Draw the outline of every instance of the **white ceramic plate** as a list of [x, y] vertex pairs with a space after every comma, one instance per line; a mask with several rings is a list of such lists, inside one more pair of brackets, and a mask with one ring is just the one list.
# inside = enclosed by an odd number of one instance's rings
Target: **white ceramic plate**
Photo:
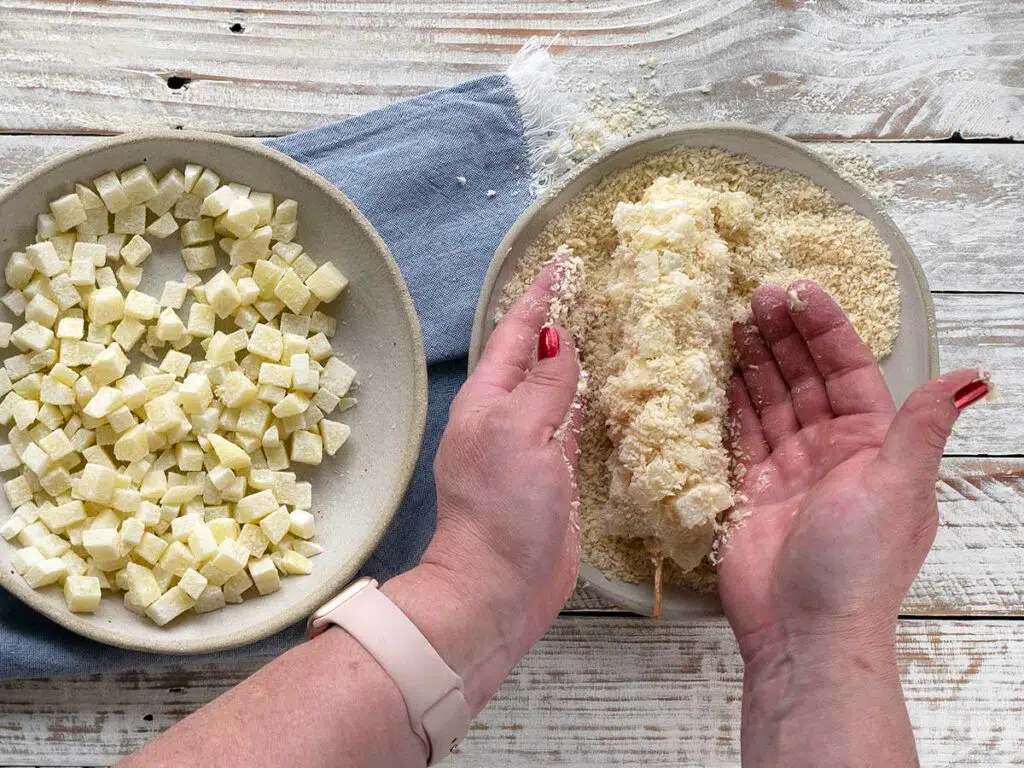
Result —
[[[412, 302], [393, 257], [367, 220], [343, 194], [325, 180], [284, 155], [257, 143], [218, 135], [169, 131], [128, 135], [97, 142], [52, 161], [0, 193], [0, 252], [3, 258], [34, 240], [36, 214], [48, 210], [48, 202], [73, 190], [73, 183], [146, 162], [159, 178], [170, 167], [192, 162], [213, 168], [223, 179], [273, 193], [278, 200], [289, 197], [299, 201], [299, 241], [317, 262], [333, 261], [352, 282], [345, 296], [331, 304], [339, 324], [333, 345], [358, 372], [358, 406], [337, 417], [352, 426], [352, 437], [339, 454], [318, 467], [297, 470], [299, 478], [312, 481], [318, 541], [325, 551], [313, 559], [312, 575], [284, 578], [281, 591], [201, 616], [187, 613], [162, 629], [126, 610], [119, 597], [105, 597], [95, 614], [71, 614], [66, 608], [59, 587], [32, 590], [9, 564], [15, 542], [0, 541], [0, 584], [20, 599], [75, 632], [112, 645], [155, 652], [194, 653], [226, 649], [259, 640], [303, 618], [341, 589], [372, 553], [398, 508], [414, 468], [423, 435], [426, 411], [426, 366], [421, 335]], [[177, 233], [164, 240], [151, 239], [155, 253], [145, 261], [142, 289], [159, 296], [164, 281], [180, 279], [184, 272]], [[11, 508], [0, 493], [0, 519], [5, 519]], [[17, 321], [1, 306], [0, 320]], [[12, 346], [3, 356], [17, 353]]]
[[[901, 403], [913, 389], [938, 373], [938, 352], [933, 308], [925, 276], [905, 239], [890, 218], [863, 189], [839, 175], [821, 157], [784, 136], [749, 126], [721, 122], [663, 129], [637, 136], [598, 155], [524, 212], [497, 249], [483, 287], [475, 319], [470, 355], [470, 370], [475, 365], [493, 327], [493, 319], [503, 290], [515, 271], [517, 262], [546, 225], [585, 189], [611, 173], [630, 166], [647, 157], [682, 147], [714, 147], [749, 156], [764, 164], [801, 173], [831, 193], [836, 200], [871, 220], [890, 250], [901, 292], [901, 327], [891, 355], [882, 364], [883, 373], [897, 403]], [[623, 608], [646, 616], [652, 613], [652, 591], [650, 583], [634, 584], [608, 578], [584, 561], [580, 576], [602, 595]], [[662, 615], [674, 617], [720, 614], [718, 598], [675, 587], [665, 590]]]

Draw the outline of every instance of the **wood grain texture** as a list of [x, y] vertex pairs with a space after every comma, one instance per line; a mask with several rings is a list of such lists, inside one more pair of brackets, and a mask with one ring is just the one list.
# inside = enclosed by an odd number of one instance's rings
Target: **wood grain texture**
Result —
[[[730, 631], [723, 621], [657, 624], [631, 618], [562, 618], [511, 675], [450, 764], [455, 768], [563, 766], [737, 766], [742, 668]], [[1016, 764], [1024, 750], [1024, 733], [1017, 727], [1024, 712], [1024, 692], [1019, 683], [1019, 669], [1024, 660], [1024, 637], [1017, 622], [924, 621], [902, 622], [897, 637], [905, 688], [924, 766], [1007, 766]], [[55, 681], [0, 682], [0, 722], [4, 732], [0, 765], [109, 765], [251, 673], [259, 665], [173, 669]]]
[[[557, 41], [553, 49], [568, 78], [613, 84], [603, 89], [658, 88], [661, 102], [676, 120], [741, 120], [801, 137], [926, 138], [1024, 135], [1024, 62], [1019, 54], [1024, 41], [1024, 6], [1013, 0], [891, 2], [779, 0], [725, 0], [721, 2], [614, 0], [495, 0], [491, 2], [361, 2], [329, 4], [304, 0], [237, 0], [209, 3], [181, 0], [58, 2], [54, 0], [1, 0], [0, 132], [119, 132], [130, 128], [183, 126], [252, 135], [275, 134], [358, 113], [472, 77], [504, 70], [513, 54], [532, 36]], [[655, 62], [655, 76], [644, 79], [642, 63]]]
[[[1024, 145], [837, 142], [809, 143], [846, 176], [862, 185], [894, 219], [907, 238], [923, 266], [933, 290], [956, 292], [991, 292], [1024, 291], [1024, 265], [1019, 246], [1024, 206]], [[84, 136], [0, 136], [0, 189], [48, 159], [94, 140]]]

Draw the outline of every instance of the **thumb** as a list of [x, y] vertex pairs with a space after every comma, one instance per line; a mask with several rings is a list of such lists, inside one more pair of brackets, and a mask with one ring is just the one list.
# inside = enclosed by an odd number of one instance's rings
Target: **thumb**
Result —
[[910, 465], [915, 474], [937, 475], [944, 449], [953, 427], [962, 409], [989, 392], [990, 386], [986, 377], [977, 369], [965, 369], [952, 372], [931, 380], [914, 391], [896, 414], [886, 434], [879, 455], [881, 461], [904, 468]]
[[520, 411], [535, 429], [555, 431], [562, 425], [575, 396], [579, 377], [579, 367], [574, 343], [571, 336], [563, 330], [549, 326], [542, 329], [539, 336], [537, 358], [524, 379], [515, 389], [513, 394], [520, 402]]

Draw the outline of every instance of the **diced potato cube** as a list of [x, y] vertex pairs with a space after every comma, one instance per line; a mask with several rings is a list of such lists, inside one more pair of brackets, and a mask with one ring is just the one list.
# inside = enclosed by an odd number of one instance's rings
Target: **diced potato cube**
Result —
[[291, 266], [298, 276], [304, 281], [311, 277], [317, 269], [317, 264], [305, 253], [297, 257]]
[[320, 435], [310, 431], [296, 431], [291, 438], [292, 442], [290, 455], [291, 461], [307, 464], [318, 465], [322, 462], [323, 444]]
[[97, 209], [86, 209], [86, 220], [75, 227], [79, 237], [93, 236], [98, 237], [102, 235], [109, 234], [110, 226], [110, 221], [108, 212], [104, 207]]
[[88, 316], [91, 323], [102, 325], [117, 322], [122, 318], [124, 310], [124, 299], [120, 291], [113, 287], [106, 287], [96, 289], [90, 293], [87, 305]]
[[158, 432], [166, 432], [172, 429], [185, 417], [178, 403], [178, 395], [174, 392], [169, 392], [152, 399], [146, 403], [144, 407], [149, 427]]
[[332, 356], [327, 362], [321, 376], [320, 385], [340, 398], [345, 396], [354, 381], [356, 374], [355, 370], [337, 358]]
[[217, 260], [216, 253], [212, 245], [199, 245], [201, 246], [187, 247], [182, 249], [182, 258], [187, 269], [191, 271], [196, 272], [216, 268], [217, 264]]
[[52, 532], [59, 533], [69, 527], [86, 520], [86, 512], [83, 503], [79, 500], [73, 500], [58, 506], [47, 506], [39, 508], [39, 516]]
[[30, 566], [22, 576], [32, 588], [38, 588], [55, 583], [66, 576], [67, 572], [66, 563], [58, 557], [50, 557]]
[[19, 575], [23, 575], [33, 566], [37, 565], [46, 559], [36, 547], [32, 546], [28, 546], [17, 550], [11, 555], [11, 565]]
[[292, 382], [292, 369], [288, 366], [280, 365], [272, 363], [262, 363], [259, 370], [258, 383], [261, 385], [269, 385], [281, 387], [286, 389], [290, 387]]
[[174, 309], [167, 307], [162, 310], [157, 321], [156, 330], [156, 337], [162, 341], [174, 341], [183, 337], [186, 333], [186, 329], [185, 325], [177, 314]]
[[297, 221], [297, 211], [298, 205], [296, 201], [291, 199], [285, 199], [276, 208], [271, 221], [275, 224], [289, 224]]
[[204, 522], [194, 528], [188, 537], [188, 544], [196, 563], [200, 564], [204, 562], [214, 555], [218, 548], [218, 543], [211, 529]]
[[310, 406], [309, 398], [302, 394], [296, 393], [289, 393], [283, 400], [273, 407], [272, 412], [274, 416], [283, 419], [287, 417], [301, 415]]
[[64, 584], [64, 599], [70, 611], [78, 613], [86, 613], [93, 612], [99, 605], [102, 596], [100, 582], [97, 577], [82, 575], [67, 575]]
[[114, 452], [117, 459], [121, 461], [137, 461], [145, 457], [149, 452], [149, 428], [145, 425], [137, 425], [129, 429], [117, 439], [114, 445]]
[[249, 468], [251, 464], [249, 455], [226, 439], [216, 434], [210, 434], [208, 438], [212, 447], [221, 463], [230, 469], [235, 470], [244, 470]]
[[172, 587], [146, 609], [146, 615], [159, 626], [165, 625], [195, 604], [195, 600], [179, 586]]
[[194, 605], [193, 610], [198, 614], [206, 613], [221, 609], [225, 607], [225, 601], [222, 588], [218, 586], [207, 586]]
[[54, 334], [51, 329], [34, 321], [30, 321], [20, 326], [14, 333], [12, 339], [16, 346], [23, 350], [38, 352], [45, 350], [53, 343]]
[[225, 582], [222, 588], [226, 602], [231, 603], [239, 603], [243, 601], [243, 595], [249, 588], [253, 586], [253, 582], [244, 568], [234, 575]]
[[328, 390], [320, 387], [312, 399], [312, 405], [316, 406], [324, 413], [330, 413], [334, 411], [340, 403], [341, 399]]
[[169, 350], [160, 365], [160, 370], [170, 373], [179, 379], [184, 376], [191, 362], [191, 356], [182, 352], [174, 350]]
[[121, 250], [121, 256], [125, 263], [131, 266], [139, 266], [152, 254], [152, 247], [147, 240], [136, 233]]
[[216, 314], [214, 310], [210, 305], [196, 302], [190, 307], [187, 329], [188, 334], [197, 338], [206, 338], [212, 336], [215, 330]]
[[244, 238], [250, 235], [259, 223], [259, 213], [252, 201], [245, 197], [236, 197], [229, 205], [224, 215], [223, 226], [228, 232], [238, 238]]
[[270, 227], [264, 226], [254, 230], [246, 237], [235, 240], [229, 251], [231, 264], [244, 264], [256, 262], [267, 259], [269, 255], [272, 232]]
[[131, 317], [124, 317], [116, 327], [112, 335], [112, 339], [124, 350], [131, 350], [146, 332], [146, 326], [139, 321]]
[[312, 570], [312, 565], [308, 559], [292, 549], [284, 553], [278, 561], [278, 565], [284, 573], [292, 575], [308, 575]]
[[[145, 533], [145, 526], [142, 520], [132, 517], [123, 521], [119, 530], [119, 534], [123, 545], [133, 549], [140, 544]], [[138, 498], [137, 492], [120, 489], [122, 493], [135, 493]], [[138, 503], [135, 510], [138, 511]]]
[[[98, 244], [103, 245], [106, 251], [106, 261], [117, 261], [120, 257], [120, 252], [127, 238], [124, 234], [110, 233], [111, 234], [101, 235], [98, 239]], [[96, 264], [98, 268], [104, 264]]]
[[269, 556], [265, 556], [251, 563], [249, 567], [249, 572], [258, 592], [262, 595], [273, 593], [280, 589], [280, 576], [278, 570]]
[[163, 217], [174, 207], [185, 191], [185, 176], [177, 169], [170, 169], [158, 183], [156, 193], [146, 201], [146, 207], [156, 215]]
[[146, 165], [139, 165], [125, 171], [121, 174], [120, 179], [122, 189], [130, 204], [134, 205], [148, 201], [157, 194], [158, 188], [156, 180], [152, 173]]
[[215, 236], [212, 218], [201, 218], [184, 224], [181, 229], [180, 236], [182, 244], [187, 247], [211, 242]]
[[64, 271], [66, 267], [65, 263], [60, 257], [52, 241], [47, 240], [42, 242], [32, 244], [26, 247], [25, 252], [27, 259], [35, 269], [46, 277], [52, 277], [60, 272]]
[[117, 528], [91, 528], [83, 531], [82, 536], [82, 545], [89, 554], [98, 561], [110, 561], [118, 559], [121, 555], [122, 544]]
[[305, 540], [293, 540], [290, 545], [293, 550], [307, 558], [317, 556], [323, 552], [323, 548], [318, 544], [314, 542]]
[[199, 197], [191, 193], [186, 193], [181, 196], [175, 204], [173, 211], [175, 218], [181, 220], [197, 220], [201, 216], [200, 212], [203, 200]]
[[207, 579], [194, 569], [189, 568], [181, 577], [177, 586], [195, 600], [199, 600], [206, 589], [208, 585]]
[[297, 232], [297, 223], [291, 223], [289, 224], [272, 224], [271, 226], [273, 239], [280, 242], [289, 242], [293, 240]]
[[84, 372], [85, 376], [97, 387], [114, 382], [125, 374], [129, 360], [117, 343], [111, 343], [98, 354], [93, 362]]
[[40, 441], [39, 445], [50, 457], [54, 461], [58, 460], [72, 453], [74, 450], [70, 440], [62, 429], [55, 429]]
[[179, 468], [184, 471], [201, 471], [203, 467], [203, 452], [197, 443], [183, 442], [175, 445], [175, 455]]
[[240, 371], [232, 371], [225, 376], [224, 380], [216, 389], [217, 397], [229, 408], [240, 408], [256, 399], [257, 387]]
[[200, 212], [203, 216], [219, 216], [227, 211], [232, 202], [237, 198], [237, 193], [227, 185], [224, 185], [207, 195], [204, 199]]
[[221, 586], [233, 576], [242, 571], [247, 564], [249, 556], [248, 550], [236, 541], [231, 539], [225, 539], [219, 544], [216, 552], [200, 570], [201, 574], [207, 578], [212, 585]]
[[323, 264], [306, 279], [305, 283], [312, 293], [324, 303], [332, 301], [348, 286], [348, 280], [333, 263], [328, 262]]
[[58, 230], [65, 232], [86, 221], [86, 209], [77, 194], [71, 193], [51, 202], [49, 206]]
[[[224, 540], [229, 538], [236, 540], [239, 538], [239, 524], [233, 519], [229, 517], [221, 517], [209, 521], [207, 524], [213, 533], [219, 545]], [[215, 508], [209, 507], [208, 510]]]
[[84, 319], [79, 317], [64, 317], [58, 321], [56, 334], [57, 338], [62, 339], [81, 340], [84, 336]]
[[189, 568], [195, 564], [195, 559], [191, 551], [186, 544], [180, 541], [173, 541], [168, 546], [160, 558], [158, 564], [167, 571], [179, 577]]
[[152, 533], [148, 532], [143, 535], [142, 542], [133, 550], [139, 557], [153, 565], [157, 563], [168, 546], [166, 541]]
[[161, 504], [167, 506], [180, 506], [201, 495], [202, 491], [202, 485], [198, 484], [191, 484], [171, 485], [161, 498]]
[[310, 297], [311, 293], [293, 269], [287, 269], [274, 288], [274, 294], [280, 300], [294, 313], [300, 313]]
[[146, 234], [159, 239], [166, 238], [178, 230], [178, 223], [171, 213], [165, 213], [146, 227]]
[[244, 497], [236, 505], [235, 517], [241, 523], [251, 523], [256, 522], [276, 510], [280, 505], [271, 490], [267, 489]]
[[280, 506], [273, 512], [262, 519], [259, 524], [262, 531], [269, 541], [275, 545], [288, 533], [290, 525], [290, 519], [288, 511], [286, 507]]
[[11, 290], [3, 296], [0, 300], [14, 315], [22, 315], [27, 305], [27, 300], [22, 292], [15, 290]]
[[237, 541], [249, 551], [251, 558], [257, 558], [262, 557], [270, 544], [270, 541], [265, 534], [259, 524], [249, 523], [245, 523], [237, 537]]
[[283, 352], [283, 338], [281, 332], [269, 325], [260, 323], [256, 325], [252, 331], [247, 348], [251, 352], [272, 361], [279, 361]]
[[187, 288], [184, 283], [172, 281], [166, 282], [159, 301], [160, 305], [174, 309], [180, 309], [183, 305], [187, 295]]
[[83, 413], [95, 419], [101, 419], [105, 417], [123, 403], [123, 395], [120, 390], [107, 386], [101, 386], [83, 409]]
[[126, 566], [125, 571], [128, 589], [133, 595], [136, 602], [143, 607], [147, 607], [160, 598], [162, 591], [151, 569], [144, 566], [129, 562]]
[[115, 213], [113, 226], [114, 232], [118, 234], [135, 235], [141, 235], [145, 232], [146, 222], [146, 210], [145, 205], [131, 205]]
[[240, 304], [241, 299], [237, 287], [234, 282], [225, 272], [220, 271], [206, 283], [206, 292], [208, 303], [212, 306], [218, 317], [224, 318], [231, 314]]

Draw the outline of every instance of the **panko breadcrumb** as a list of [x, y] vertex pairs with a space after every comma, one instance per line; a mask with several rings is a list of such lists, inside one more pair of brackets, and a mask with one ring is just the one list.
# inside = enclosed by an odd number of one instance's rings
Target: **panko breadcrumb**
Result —
[[[585, 190], [542, 230], [519, 264], [504, 292], [502, 306], [506, 307], [520, 295], [559, 247], [568, 247], [585, 265], [583, 284], [575, 292], [575, 305], [562, 312], [565, 327], [579, 340], [581, 363], [589, 378], [580, 444], [579, 481], [583, 560], [610, 577], [633, 582], [649, 581], [654, 571], [650, 552], [643, 540], [609, 535], [601, 514], [608, 502], [611, 476], [607, 460], [614, 450], [608, 435], [607, 417], [597, 396], [615, 370], [616, 328], [611, 319], [609, 287], [612, 283], [613, 255], [621, 242], [612, 218], [619, 202], [635, 203], [658, 178], [676, 175], [704, 187], [748, 195], [752, 201], [753, 218], [727, 238], [732, 262], [728, 298], [734, 317], [743, 319], [752, 291], [763, 282], [786, 286], [798, 277], [816, 280], [835, 297], [879, 359], [890, 353], [899, 329], [899, 290], [889, 252], [871, 222], [848, 207], [839, 205], [830, 194], [804, 176], [759, 163], [746, 156], [711, 148], [677, 150], [650, 157], [610, 175]], [[714, 571], [707, 557], [694, 569], [684, 574], [671, 561], [666, 564], [666, 579], [703, 591], [716, 589]]]

